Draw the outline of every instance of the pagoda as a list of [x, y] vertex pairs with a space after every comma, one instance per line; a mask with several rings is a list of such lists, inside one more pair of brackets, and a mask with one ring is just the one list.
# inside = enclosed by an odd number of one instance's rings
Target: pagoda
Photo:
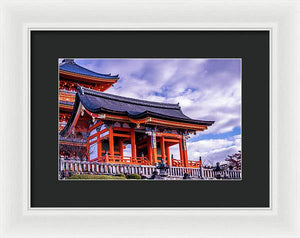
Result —
[[[168, 166], [183, 167], [199, 167], [200, 162], [189, 160], [187, 150], [186, 142], [190, 134], [205, 130], [214, 123], [214, 121], [196, 120], [190, 118], [183, 113], [179, 104], [174, 104], [148, 101], [125, 97], [101, 92], [98, 85], [97, 88], [87, 87], [78, 83], [79, 85], [76, 91], [72, 114], [60, 134], [62, 138], [71, 138], [79, 132], [86, 132], [86, 140], [87, 158], [89, 162], [95, 162], [113, 164], [147, 165], [152, 166], [165, 161]], [[174, 158], [170, 154], [169, 148], [175, 145], [179, 147], [180, 154], [180, 158]], [[124, 156], [124, 149], [130, 144], [131, 148], [131, 156]], [[71, 87], [75, 92], [75, 84]]]
[[[59, 66], [59, 131], [61, 131], [67, 123], [71, 116], [75, 100], [75, 96], [77, 91], [78, 85], [84, 86], [84, 87], [102, 92], [103, 92], [109, 88], [118, 81], [119, 77], [118, 75], [104, 74], [98, 73], [90, 70], [79, 65], [72, 59], [63, 59]], [[72, 138], [66, 138], [60, 137], [59, 141], [60, 147], [60, 154], [70, 154], [70, 151], [77, 152], [85, 153], [86, 147], [87, 131], [81, 128], [77, 128], [79, 129], [74, 133]]]

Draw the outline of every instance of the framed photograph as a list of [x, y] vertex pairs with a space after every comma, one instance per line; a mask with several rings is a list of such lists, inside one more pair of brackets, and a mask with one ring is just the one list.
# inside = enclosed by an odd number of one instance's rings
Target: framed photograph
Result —
[[300, 4], [294, 1], [278, 2], [270, 7], [268, 0], [258, 3], [227, 1], [225, 6], [217, 2], [180, 1], [159, 3], [91, 1], [79, 2], [38, 2], [28, 0], [21, 3], [17, 1], [3, 2], [1, 22], [4, 34], [1, 39], [1, 70], [3, 78], [1, 85], [1, 158], [1, 237], [82, 237], [99, 235], [105, 237], [151, 237], [300, 237], [299, 225], [299, 189], [297, 136], [299, 129], [298, 84]]
[[[270, 207], [269, 146], [269, 31], [68, 31], [32, 31], [31, 38], [31, 69], [31, 87], [37, 89], [31, 91], [31, 118], [35, 123], [31, 125], [31, 138], [33, 142], [31, 161], [31, 206], [36, 208], [47, 207], [261, 207]], [[68, 58], [60, 55], [73, 54], [74, 47], [79, 44], [91, 46], [76, 52], [76, 57]], [[254, 107], [247, 99], [252, 97], [252, 90], [256, 91], [256, 100], [261, 102]], [[40, 141], [40, 129], [45, 123], [47, 137]], [[243, 154], [256, 158], [242, 162]], [[45, 150], [49, 151], [41, 160], [39, 155]], [[255, 157], [255, 149], [259, 149], [261, 157]], [[260, 115], [259, 119], [251, 116], [258, 111]], [[261, 132], [259, 139], [253, 132], [257, 130]], [[215, 46], [221, 41], [226, 48]], [[144, 45], [148, 45], [147, 49], [137, 50]], [[54, 45], [46, 50], [43, 45]], [[109, 191], [109, 195], [103, 195], [103, 190]], [[187, 45], [181, 50], [177, 45]], [[34, 100], [42, 97], [47, 100]], [[244, 139], [241, 134], [248, 134]], [[44, 170], [45, 160], [48, 165]]]
[[[242, 180], [241, 131], [241, 107], [242, 63], [241, 59], [230, 58], [226, 59], [180, 58], [115, 58], [71, 59], [59, 59], [59, 159], [58, 174], [59, 180], [123, 180], [134, 179], [139, 181], [152, 180]], [[104, 73], [96, 73], [101, 69], [120, 71], [119, 74]], [[182, 112], [184, 111], [198, 119], [193, 119]], [[216, 115], [211, 117], [214, 120], [208, 120], [210, 114]], [[199, 114], [206, 119], [200, 119]], [[95, 71], [88, 69], [92, 67]]]

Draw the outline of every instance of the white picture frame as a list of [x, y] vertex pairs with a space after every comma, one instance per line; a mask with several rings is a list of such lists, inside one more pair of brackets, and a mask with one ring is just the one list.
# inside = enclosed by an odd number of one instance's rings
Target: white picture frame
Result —
[[[1, 1], [1, 52], [1, 81], [0, 145], [1, 170], [0, 177], [1, 192], [0, 197], [0, 238], [15, 237], [86, 237], [90, 236], [111, 237], [262, 237], [300, 237], [300, 208], [299, 143], [298, 134], [300, 130], [299, 84], [300, 74], [300, 5], [299, 1], [262, 0], [258, 1], [217, 1], [175, 0], [158, 1], [128, 0], [94, 1], [90, 0], [66, 1], [38, 1], [30, 0], [18, 1]], [[31, 30], [223, 30], [270, 30], [271, 61], [270, 66], [270, 140], [271, 170], [270, 168], [270, 186], [271, 204], [269, 208], [58, 208], [30, 208], [30, 201], [30, 54], [29, 47]]]

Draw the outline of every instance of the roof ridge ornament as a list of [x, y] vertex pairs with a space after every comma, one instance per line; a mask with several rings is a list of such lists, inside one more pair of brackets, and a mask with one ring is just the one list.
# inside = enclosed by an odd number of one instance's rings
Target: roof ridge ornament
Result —
[[84, 95], [84, 87], [83, 87], [77, 83], [77, 88], [79, 92], [83, 95]]
[[73, 58], [66, 58], [62, 60], [62, 63], [70, 63], [75, 64], [75, 62]]

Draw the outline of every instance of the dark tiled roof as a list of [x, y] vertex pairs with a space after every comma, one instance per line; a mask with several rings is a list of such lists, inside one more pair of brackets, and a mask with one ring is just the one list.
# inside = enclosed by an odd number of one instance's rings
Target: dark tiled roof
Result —
[[[86, 97], [87, 97], [92, 100], [97, 100], [102, 104], [97, 106], [102, 107], [103, 105], [105, 109], [108, 106], [113, 106], [113, 105], [109, 105], [108, 102], [115, 102], [114, 106], [117, 106], [116, 111], [120, 111], [122, 109], [131, 109], [132, 112], [136, 112], [139, 113], [139, 111], [145, 111], [148, 107], [154, 109], [169, 109], [180, 110], [180, 108], [179, 104], [175, 104], [156, 102], [149, 101], [131, 98], [105, 93], [104, 93], [94, 90], [82, 87], [78, 87], [79, 93], [80, 98], [84, 95]], [[138, 106], [142, 106], [143, 107], [138, 107]], [[99, 100], [100, 98], [101, 102]]]
[[143, 118], [147, 116], [153, 116], [164, 119], [169, 119], [177, 121], [182, 121], [205, 125], [211, 125], [214, 123], [211, 121], [195, 120], [190, 118], [183, 113], [179, 105], [180, 104], [174, 104], [148, 101], [119, 96], [105, 93], [81, 87], [78, 90], [78, 96], [84, 107], [93, 113], [110, 113], [129, 116], [131, 118]]
[[79, 87], [76, 97], [72, 114], [70, 119], [64, 129], [62, 130], [61, 135], [65, 134], [75, 117], [76, 112], [80, 102], [89, 111], [93, 113], [109, 113], [117, 115], [125, 115], [131, 118], [135, 119], [144, 118], [150, 116], [157, 118], [169, 120], [173, 121], [177, 121], [195, 124], [200, 125], [204, 125], [211, 126], [215, 121], [194, 120], [183, 114], [179, 105], [180, 104], [174, 104], [155, 102], [148, 101], [124, 97], [100, 92], [93, 90], [87, 88]]
[[60, 70], [83, 75], [95, 77], [106, 79], [119, 79], [119, 75], [103, 74], [98, 73], [85, 68], [75, 63], [76, 62], [72, 59], [64, 59], [60, 65], [59, 66]]

